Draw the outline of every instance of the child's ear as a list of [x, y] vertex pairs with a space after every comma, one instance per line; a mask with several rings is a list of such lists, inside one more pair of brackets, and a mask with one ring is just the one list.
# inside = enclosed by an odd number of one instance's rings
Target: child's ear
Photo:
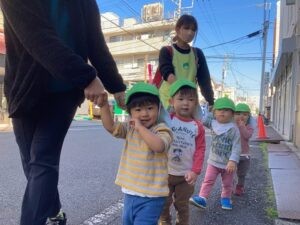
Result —
[[172, 106], [173, 106], [173, 98], [172, 96], [169, 100], [169, 105]]

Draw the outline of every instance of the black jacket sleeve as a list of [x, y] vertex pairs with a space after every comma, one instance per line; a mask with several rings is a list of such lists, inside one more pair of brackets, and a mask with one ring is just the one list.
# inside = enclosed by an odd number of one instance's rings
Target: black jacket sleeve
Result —
[[[79, 88], [83, 89], [88, 86], [90, 82], [94, 79], [97, 74], [96, 70], [92, 66], [88, 65], [84, 58], [77, 54], [76, 54], [59, 39], [55, 31], [48, 20], [42, 7], [43, 1], [37, 0], [0, 0], [1, 6], [7, 24], [11, 28], [5, 30], [11, 30], [27, 52], [53, 76], [58, 79], [66, 81]], [[109, 74], [112, 70], [108, 70], [109, 76], [100, 76], [106, 88], [110, 91], [121, 91], [125, 89], [125, 87], [118, 73]], [[99, 63], [95, 63], [95, 58], [97, 55], [91, 55], [91, 62], [93, 61], [97, 69], [103, 71], [109, 67], [109, 65], [115, 66], [115, 64], [108, 64], [105, 60], [100, 67]], [[85, 3], [91, 5], [90, 9], [94, 8], [96, 4], [94, 0], [86, 0]], [[101, 60], [106, 57], [109, 58], [107, 55], [107, 49], [104, 50]], [[90, 47], [95, 47], [98, 43], [94, 41]], [[110, 79], [116, 81], [111, 84], [107, 81]], [[15, 41], [6, 38], [7, 42]], [[98, 32], [99, 33], [100, 26], [93, 29], [99, 29]], [[90, 17], [89, 13], [87, 16]], [[94, 25], [98, 23], [93, 23]]]
[[[44, 4], [39, 0], [1, 0], [1, 5], [7, 24], [11, 28], [18, 39], [29, 54], [56, 78], [72, 83], [73, 85], [83, 89], [96, 77], [96, 71], [83, 60], [83, 58], [74, 53], [71, 49], [64, 45], [62, 41], [57, 37], [56, 33], [45, 15], [44, 9], [41, 4]], [[7, 39], [5, 40], [9, 42], [13, 40]]]
[[195, 48], [195, 49], [197, 53], [198, 61], [197, 80], [200, 87], [201, 93], [205, 99], [209, 104], [209, 105], [213, 105], [214, 103], [214, 94], [211, 82], [211, 79], [205, 56], [201, 49], [197, 48]]
[[172, 62], [172, 51], [170, 48], [169, 50], [167, 46], [163, 46], [165, 47], [162, 47], [159, 53], [159, 68], [164, 80], [166, 81], [170, 73], [171, 75], [171, 73], [175, 74], [174, 69]]
[[87, 28], [87, 34], [88, 42], [87, 40], [88, 48], [88, 56], [91, 63], [96, 69], [98, 73], [100, 79], [103, 83], [106, 89], [111, 93], [120, 92], [118, 91], [123, 91], [127, 88], [123, 83], [123, 79], [119, 73], [115, 62], [107, 46], [101, 29], [100, 16], [99, 10], [97, 4], [95, 0], [83, 0], [84, 4], [86, 4], [86, 13], [85, 13], [87, 20], [86, 24]]

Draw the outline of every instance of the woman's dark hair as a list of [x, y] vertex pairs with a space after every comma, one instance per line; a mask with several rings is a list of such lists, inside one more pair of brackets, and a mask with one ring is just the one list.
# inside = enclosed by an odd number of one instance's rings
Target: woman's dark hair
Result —
[[130, 114], [131, 109], [135, 107], [145, 106], [151, 104], [156, 104], [159, 108], [160, 101], [158, 97], [154, 95], [145, 93], [136, 93], [131, 96], [126, 106], [127, 108], [127, 112]]
[[176, 23], [175, 28], [179, 28], [185, 25], [188, 26], [193, 26], [196, 32], [198, 31], [198, 25], [197, 21], [194, 16], [189, 15], [185, 14], [183, 15], [178, 19]]

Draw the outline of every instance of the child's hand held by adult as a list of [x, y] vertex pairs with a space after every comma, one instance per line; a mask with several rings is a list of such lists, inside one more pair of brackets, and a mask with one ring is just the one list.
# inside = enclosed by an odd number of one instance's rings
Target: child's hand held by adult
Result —
[[95, 79], [84, 89], [84, 93], [86, 98], [91, 101], [95, 104], [101, 107], [103, 103], [103, 98], [104, 98], [103, 94], [105, 93], [103, 84], [102, 84], [101, 80], [97, 77], [95, 77]]
[[114, 97], [118, 106], [124, 110], [126, 109], [125, 98], [125, 92], [118, 92], [114, 94]]
[[174, 74], [170, 74], [167, 79], [167, 81], [170, 85], [171, 84], [176, 81], [176, 76]]

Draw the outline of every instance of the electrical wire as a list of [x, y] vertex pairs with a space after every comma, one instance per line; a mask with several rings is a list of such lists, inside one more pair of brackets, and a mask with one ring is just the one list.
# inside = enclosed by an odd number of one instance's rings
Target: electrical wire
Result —
[[215, 47], [223, 45], [232, 43], [237, 42], [239, 42], [245, 39], [254, 37], [255, 36], [260, 34], [261, 32], [262, 34], [262, 30], [257, 30], [259, 31], [256, 31], [247, 35], [240, 37], [230, 41], [225, 42], [211, 46], [209, 46], [201, 49], [204, 49], [215, 48]]
[[[119, 25], [112, 21], [108, 19], [108, 18], [103, 15], [100, 16], [106, 19], [106, 20], [110, 22], [117, 27], [118, 27], [125, 32], [131, 35], [133, 35], [135, 34], [125, 29]], [[148, 43], [141, 39], [138, 40], [140, 41], [152, 48], [159, 51], [161, 49], [159, 49], [152, 45]]]

